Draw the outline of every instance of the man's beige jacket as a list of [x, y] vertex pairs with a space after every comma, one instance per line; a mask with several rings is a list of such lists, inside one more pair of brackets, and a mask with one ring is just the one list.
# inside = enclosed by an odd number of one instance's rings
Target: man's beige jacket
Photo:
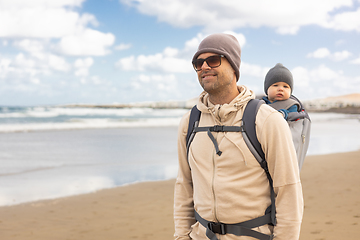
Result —
[[[221, 156], [217, 155], [213, 144], [206, 132], [198, 132], [191, 144], [187, 161], [186, 144], [186, 138], [190, 112], [181, 119], [178, 134], [178, 148], [179, 170], [175, 186], [174, 215], [175, 227], [175, 239], [185, 239], [206, 240], [206, 229], [194, 219], [194, 208], [201, 217], [209, 221], [228, 223], [237, 223], [249, 220], [264, 215], [266, 209], [271, 203], [270, 197], [269, 182], [265, 173], [246, 145], [240, 132], [221, 132], [213, 134], [222, 152]], [[263, 233], [269, 234], [274, 233], [276, 240], [299, 240], [300, 229], [303, 213], [303, 196], [295, 150], [288, 125], [281, 114], [264, 103], [260, 108], [256, 118], [256, 126], [257, 136], [264, 152], [273, 181], [276, 198], [276, 207], [277, 225], [274, 227], [266, 225], [255, 229]], [[230, 103], [223, 105], [213, 105], [209, 100], [208, 95], [205, 91], [200, 95], [197, 107], [202, 112], [199, 126], [212, 126], [216, 125], [235, 126], [240, 126], [244, 109], [248, 101], [254, 97], [253, 93], [244, 86], [238, 86], [240, 94]], [[247, 239], [251, 240], [255, 238], [226, 234], [217, 237], [222, 240], [239, 239]]]

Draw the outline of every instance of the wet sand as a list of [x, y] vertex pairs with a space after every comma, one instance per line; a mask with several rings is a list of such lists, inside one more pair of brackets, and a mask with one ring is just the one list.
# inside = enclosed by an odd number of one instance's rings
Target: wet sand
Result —
[[[142, 240], [151, 239], [164, 240], [173, 239], [173, 189], [175, 180], [148, 182], [98, 191], [94, 193], [5, 207], [0, 207], [0, 240], [10, 240], [101, 240], [137, 239]], [[352, 240], [359, 239], [360, 233], [360, 151], [353, 152], [314, 156], [308, 156], [305, 162], [301, 173], [305, 202], [305, 211], [301, 233], [301, 240]]]

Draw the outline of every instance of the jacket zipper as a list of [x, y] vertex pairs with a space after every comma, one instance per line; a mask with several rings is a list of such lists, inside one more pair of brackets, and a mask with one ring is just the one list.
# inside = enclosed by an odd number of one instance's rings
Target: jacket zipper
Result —
[[216, 154], [214, 150], [213, 152], [213, 172], [212, 187], [214, 202], [214, 216], [216, 221], [218, 222], [217, 216], [216, 203], [216, 198], [214, 186], [215, 180], [215, 170], [216, 166], [215, 161], [215, 154]]
[[[216, 198], [214, 185], [215, 181], [216, 171], [216, 166], [215, 159], [216, 153], [214, 148], [213, 153], [213, 171], [212, 188], [214, 199], [214, 213], [215, 221], [218, 222], [219, 222], [217, 215], [217, 207], [216, 209], [217, 203]], [[221, 123], [220, 112], [220, 108], [222, 107], [221, 104], [218, 108], [218, 118], [220, 123]], [[217, 132], [216, 134], [216, 141], [218, 140], [217, 138], [219, 134]], [[220, 237], [217, 233], [217, 236], [218, 240], [220, 240]]]
[[[215, 172], [216, 167], [215, 160], [216, 151], [214, 149], [213, 152], [213, 160], [212, 158], [213, 162], [213, 174], [212, 185], [212, 189], [214, 201], [214, 212], [215, 222], [219, 222], [217, 215], [217, 207], [216, 209], [217, 203], [216, 198], [214, 185], [215, 181], [215, 176], [216, 176]], [[217, 234], [217, 239], [220, 240], [221, 240], [221, 238], [217, 233], [216, 236]]]

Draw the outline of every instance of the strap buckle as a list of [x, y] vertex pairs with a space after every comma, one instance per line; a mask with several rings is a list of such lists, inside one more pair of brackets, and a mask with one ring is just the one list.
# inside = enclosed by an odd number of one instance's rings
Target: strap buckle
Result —
[[269, 173], [269, 169], [268, 168], [267, 161], [265, 160], [260, 163], [261, 166], [268, 175]]
[[212, 127], [211, 131], [216, 132], [223, 132], [224, 130], [223, 131], [224, 127], [225, 126], [220, 125], [216, 125]]
[[225, 235], [226, 233], [225, 228], [225, 224], [221, 223], [209, 222], [208, 224], [208, 228], [214, 233], [219, 233], [217, 234]]

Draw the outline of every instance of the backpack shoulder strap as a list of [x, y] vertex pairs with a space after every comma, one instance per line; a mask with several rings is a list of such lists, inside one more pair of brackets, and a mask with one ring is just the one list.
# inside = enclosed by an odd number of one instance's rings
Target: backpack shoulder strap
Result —
[[201, 113], [200, 109], [199, 111], [196, 105], [191, 109], [190, 115], [186, 140], [187, 153], [188, 155], [189, 147], [195, 135], [194, 129], [198, 126], [201, 114]]
[[300, 110], [301, 112], [301, 106], [300, 102], [297, 101], [297, 100], [290, 98], [289, 99], [280, 101], [276, 101], [270, 104], [269, 105], [275, 109], [277, 110], [284, 109], [289, 109], [291, 106], [296, 105], [298, 113]]
[[271, 221], [273, 225], [276, 225], [276, 214], [275, 199], [275, 195], [273, 185], [273, 181], [268, 169], [268, 166], [265, 157], [265, 155], [258, 140], [256, 133], [256, 127], [255, 122], [257, 113], [261, 105], [265, 103], [263, 100], [255, 99], [251, 99], [248, 103], [244, 111], [242, 122], [243, 131], [242, 134], [246, 144], [260, 165], [264, 170], [269, 181], [270, 188], [270, 192], [271, 204], [265, 212], [270, 212], [271, 216]]
[[248, 103], [244, 111], [242, 122], [242, 126], [244, 131], [242, 133], [245, 141], [248, 147], [255, 157], [261, 165], [264, 160], [265, 162], [265, 155], [263, 151], [262, 150], [261, 145], [257, 138], [256, 134], [256, 130], [255, 123], [257, 113], [261, 105], [265, 103], [263, 100], [253, 99], [248, 102]]
[[291, 94], [290, 99], [292, 99], [296, 101], [300, 104], [300, 108], [299, 112], [304, 112], [302, 113], [306, 116], [302, 117], [305, 118], [309, 119], [310, 122], [311, 120], [305, 108], [304, 107], [304, 106], [300, 100], [296, 97], [293, 95], [292, 96]]

